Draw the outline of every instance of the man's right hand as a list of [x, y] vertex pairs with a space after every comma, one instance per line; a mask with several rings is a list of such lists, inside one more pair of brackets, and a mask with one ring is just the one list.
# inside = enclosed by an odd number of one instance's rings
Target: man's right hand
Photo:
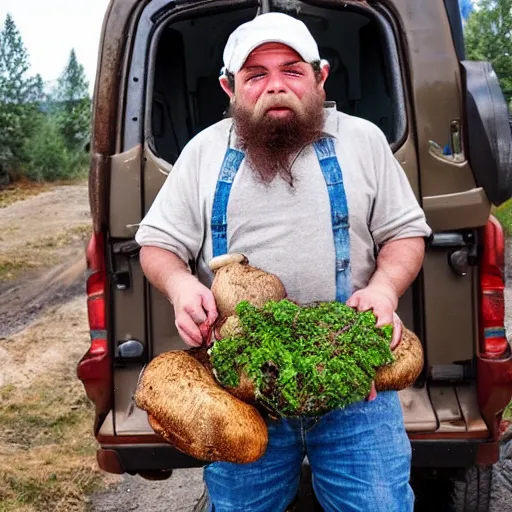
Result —
[[216, 320], [218, 314], [214, 297], [210, 289], [199, 282], [194, 276], [189, 274], [181, 277], [172, 284], [168, 296], [173, 304], [175, 313], [175, 322], [178, 332], [181, 337], [188, 345], [195, 346], [200, 346], [204, 341], [201, 330], [206, 333]]

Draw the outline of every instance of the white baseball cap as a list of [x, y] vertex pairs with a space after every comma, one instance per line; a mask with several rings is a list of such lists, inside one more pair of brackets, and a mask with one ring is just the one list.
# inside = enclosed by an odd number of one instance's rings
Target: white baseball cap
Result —
[[[315, 61], [320, 61], [318, 46], [306, 25], [301, 21], [283, 13], [273, 12], [260, 15], [249, 22], [242, 24], [230, 35], [223, 53], [224, 66], [220, 73], [224, 75], [228, 72], [236, 74], [243, 66], [252, 51], [266, 43], [281, 43], [295, 50], [305, 62], [311, 63]], [[322, 61], [322, 66], [329, 63]]]

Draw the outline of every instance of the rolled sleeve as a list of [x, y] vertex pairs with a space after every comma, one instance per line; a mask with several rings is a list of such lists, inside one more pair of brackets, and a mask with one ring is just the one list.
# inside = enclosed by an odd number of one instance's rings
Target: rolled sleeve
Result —
[[138, 244], [142, 246], [153, 246], [168, 250], [176, 254], [186, 263], [197, 258], [202, 242], [204, 229], [199, 199], [197, 162], [193, 151], [186, 147], [170, 173], [148, 212], [142, 221], [135, 237]]
[[379, 246], [389, 241], [413, 237], [427, 237], [431, 235], [431, 230], [426, 221], [425, 215], [416, 198], [404, 171], [394, 156], [384, 135], [377, 129], [373, 142], [377, 183], [374, 203], [370, 223], [370, 230], [376, 245]]

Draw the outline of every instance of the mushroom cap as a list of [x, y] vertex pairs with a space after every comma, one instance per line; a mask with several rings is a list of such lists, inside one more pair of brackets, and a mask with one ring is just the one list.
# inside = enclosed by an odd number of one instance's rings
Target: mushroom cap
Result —
[[241, 263], [234, 260], [229, 263], [221, 265], [213, 265], [217, 268], [211, 289], [216, 301], [217, 309], [220, 317], [228, 317], [234, 315], [236, 306], [244, 300], [259, 308], [269, 301], [278, 301], [286, 298], [286, 292], [283, 284], [277, 276], [249, 265], [245, 257], [245, 261]]
[[230, 253], [222, 255], [214, 257], [210, 262], [209, 266], [212, 271], [215, 272], [220, 268], [224, 267], [224, 266], [236, 263], [241, 264], [248, 264], [248, 260], [246, 256], [242, 254], [238, 253]]
[[376, 391], [397, 390], [404, 389], [411, 386], [419, 376], [423, 368], [424, 362], [424, 355], [421, 343], [417, 336], [411, 331], [403, 327], [401, 341], [393, 352], [395, 361], [389, 365], [383, 366], [377, 369], [375, 380]]

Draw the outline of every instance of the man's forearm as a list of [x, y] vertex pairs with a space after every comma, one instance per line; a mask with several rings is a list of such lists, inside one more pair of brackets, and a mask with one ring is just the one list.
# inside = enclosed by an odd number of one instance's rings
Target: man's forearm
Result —
[[146, 277], [152, 284], [173, 302], [173, 291], [179, 281], [192, 277], [187, 266], [179, 256], [167, 250], [151, 246], [143, 246], [140, 252], [140, 261], [142, 269]]
[[377, 267], [370, 281], [369, 286], [374, 286], [391, 291], [396, 298], [397, 302], [417, 276], [421, 268], [423, 262], [425, 250], [425, 243], [423, 238], [416, 237], [414, 238], [407, 238], [389, 242], [382, 247], [377, 258]]

